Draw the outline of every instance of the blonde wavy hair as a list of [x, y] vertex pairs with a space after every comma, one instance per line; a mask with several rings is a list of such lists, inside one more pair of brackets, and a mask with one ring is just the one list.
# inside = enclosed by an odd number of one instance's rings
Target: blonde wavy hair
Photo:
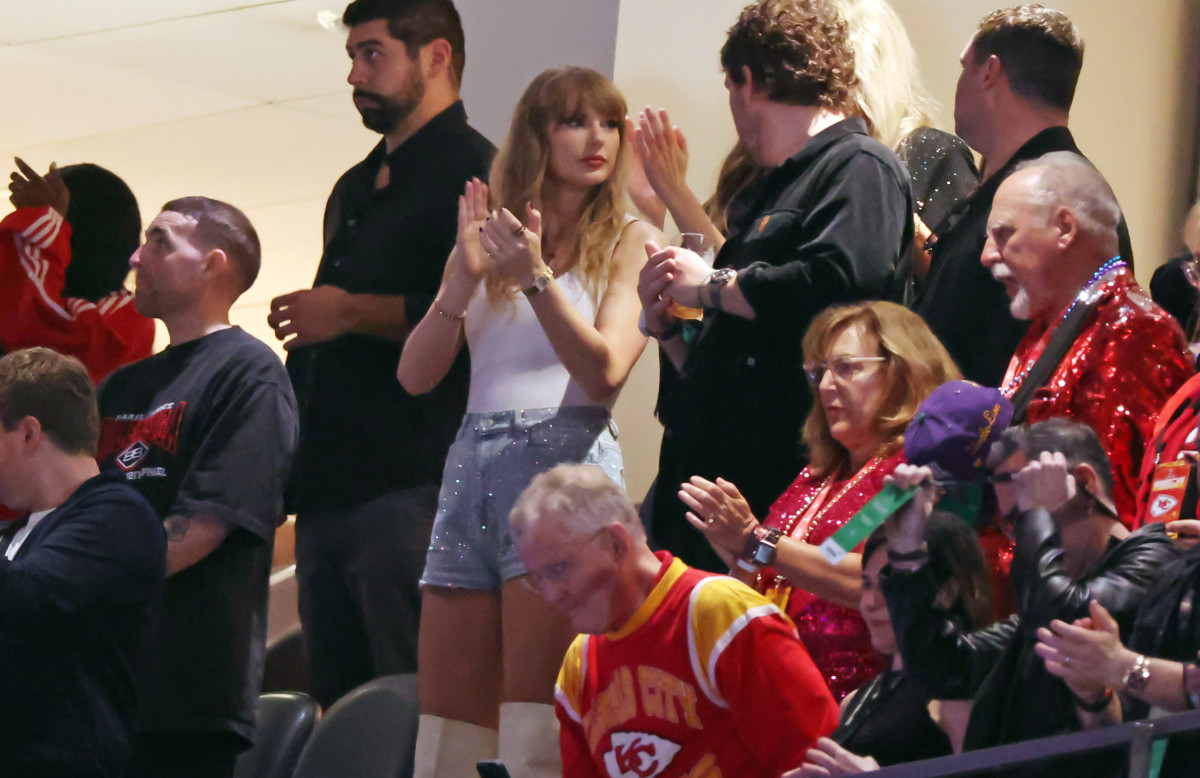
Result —
[[928, 94], [919, 74], [916, 54], [900, 18], [886, 0], [829, 0], [846, 23], [850, 47], [854, 50], [855, 69], [859, 79], [851, 94], [858, 113], [865, 119], [873, 137], [894, 150], [905, 137], [920, 127], [933, 126], [938, 105]]
[[[829, 361], [831, 344], [848, 328], [856, 327], [863, 336], [878, 342], [879, 354], [887, 359], [883, 364], [884, 393], [873, 423], [873, 431], [885, 442], [884, 454], [891, 454], [902, 444], [904, 431], [920, 405], [939, 385], [962, 376], [944, 347], [920, 316], [897, 304], [884, 301], [871, 301], [852, 305], [829, 307], [813, 319], [804, 337], [802, 345], [805, 363]], [[815, 387], [813, 405], [805, 424], [803, 437], [809, 451], [811, 472], [819, 477], [849, 470], [850, 452], [832, 437], [827, 417]]]
[[[534, 79], [519, 100], [508, 135], [494, 163], [490, 178], [490, 188], [494, 207], [504, 207], [523, 221], [527, 202], [544, 212], [543, 191], [551, 154], [550, 133], [555, 125], [576, 117], [589, 108], [605, 119], [616, 122], [621, 140], [613, 174], [590, 192], [570, 242], [556, 248], [559, 254], [575, 258], [568, 267], [555, 268], [560, 272], [577, 267], [582, 271], [589, 293], [597, 300], [608, 279], [611, 250], [625, 225], [626, 205], [625, 174], [627, 159], [624, 118], [627, 112], [626, 101], [614, 84], [602, 74], [590, 68], [572, 66], [545, 70]], [[511, 299], [515, 289], [514, 280], [504, 274], [492, 273], [486, 279], [487, 296], [494, 305]]]

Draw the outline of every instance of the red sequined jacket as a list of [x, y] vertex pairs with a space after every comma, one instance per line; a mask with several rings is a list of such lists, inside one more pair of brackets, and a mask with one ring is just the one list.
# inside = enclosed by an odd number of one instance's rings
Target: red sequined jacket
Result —
[[[1194, 372], [1186, 350], [1186, 340], [1175, 319], [1154, 303], [1126, 267], [1113, 271], [1102, 286], [1100, 300], [1049, 382], [1035, 392], [1026, 412], [1029, 424], [1053, 417], [1068, 417], [1087, 424], [1095, 430], [1113, 465], [1115, 503], [1123, 522], [1133, 527], [1140, 465], [1160, 408]], [[1011, 375], [1030, 368], [1040, 352], [1048, 330], [1035, 321], [1019, 345], [1008, 370]], [[1017, 387], [1005, 387], [1011, 395]]]

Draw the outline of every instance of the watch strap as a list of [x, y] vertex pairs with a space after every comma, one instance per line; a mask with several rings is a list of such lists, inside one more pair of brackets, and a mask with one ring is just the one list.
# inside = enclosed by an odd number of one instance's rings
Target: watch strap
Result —
[[1128, 691], [1136, 694], [1144, 691], [1149, 683], [1150, 675], [1150, 670], [1149, 659], [1144, 655], [1138, 655], [1134, 663], [1126, 674], [1122, 680], [1122, 687]]
[[737, 560], [738, 566], [745, 570], [753, 572], [773, 564], [777, 553], [777, 545], [784, 532], [776, 528], [765, 528], [759, 525], [748, 539], [742, 553]]
[[522, 290], [523, 294], [527, 297], [533, 297], [546, 289], [554, 278], [554, 272], [547, 267], [534, 276], [533, 283], [529, 287]]
[[731, 268], [720, 268], [711, 272], [706, 278], [701, 287], [707, 289], [709, 293], [709, 301], [703, 307], [721, 310], [721, 294], [723, 289], [737, 277], [737, 272]]

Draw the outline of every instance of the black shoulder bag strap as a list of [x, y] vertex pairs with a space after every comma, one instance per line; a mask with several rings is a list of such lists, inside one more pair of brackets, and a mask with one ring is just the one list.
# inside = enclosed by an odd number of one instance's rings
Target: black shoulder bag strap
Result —
[[1090, 294], [1086, 291], [1080, 295], [1067, 318], [1058, 325], [1049, 342], [1022, 382], [1012, 399], [1014, 411], [1012, 426], [1024, 423], [1027, 407], [1037, 389], [1043, 386], [1052, 376], [1076, 339], [1088, 317], [1094, 309], [1100, 298], [1099, 294]]

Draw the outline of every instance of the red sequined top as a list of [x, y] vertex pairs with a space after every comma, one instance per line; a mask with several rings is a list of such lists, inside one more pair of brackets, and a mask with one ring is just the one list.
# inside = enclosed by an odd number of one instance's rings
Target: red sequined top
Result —
[[[1133, 527], [1140, 465], [1160, 408], [1194, 372], [1187, 354], [1185, 336], [1174, 318], [1152, 301], [1127, 268], [1121, 267], [1106, 275], [1101, 286], [1101, 298], [1050, 381], [1035, 392], [1026, 412], [1029, 424], [1053, 417], [1069, 417], [1087, 424], [1095, 430], [1113, 465], [1115, 503], [1123, 522]], [[1035, 321], [1019, 345], [1009, 367], [1005, 393], [1011, 397], [1020, 383], [1010, 380], [1031, 367], [1054, 331]]]
[[[868, 682], [885, 668], [885, 659], [872, 648], [868, 628], [859, 612], [819, 598], [803, 589], [795, 588], [772, 568], [765, 568], [755, 587], [781, 606], [793, 621], [814, 662], [827, 681], [835, 699], [839, 701], [850, 692]], [[818, 546], [833, 534], [882, 488], [883, 479], [904, 461], [903, 450], [889, 457], [872, 460], [850, 478], [815, 477], [807, 467], [771, 507], [763, 526], [778, 528], [796, 539]], [[806, 526], [803, 519], [810, 510], [817, 512]]]

